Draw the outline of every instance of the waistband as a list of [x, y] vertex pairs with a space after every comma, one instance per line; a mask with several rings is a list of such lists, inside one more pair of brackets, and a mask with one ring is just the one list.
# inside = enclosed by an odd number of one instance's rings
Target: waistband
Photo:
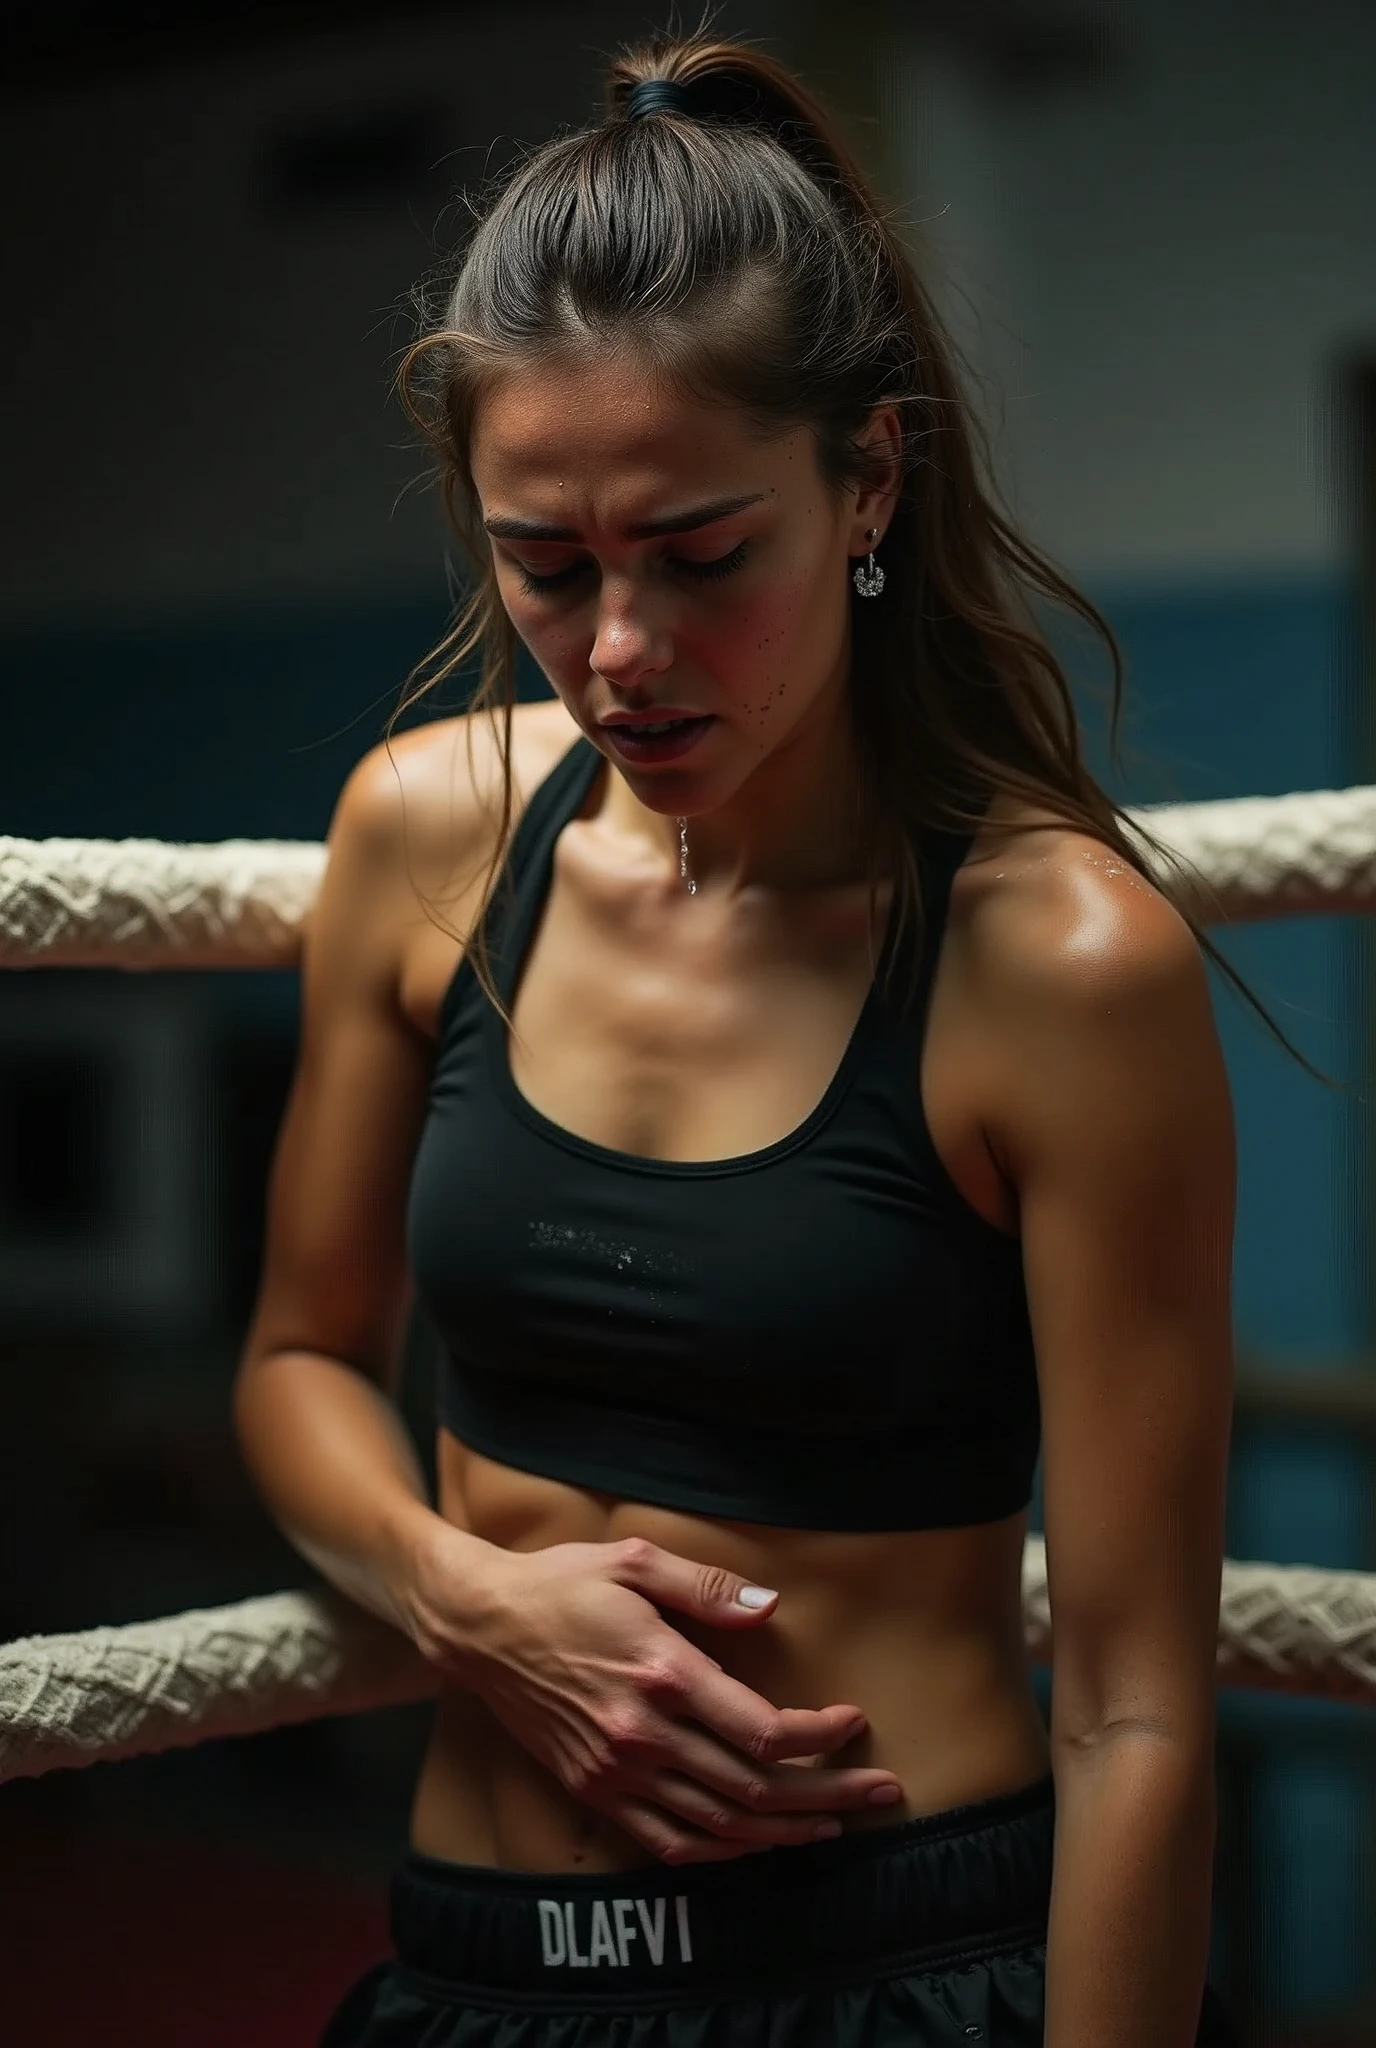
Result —
[[717, 1864], [642, 1867], [598, 1874], [526, 1873], [453, 1863], [409, 1851], [391, 1879], [391, 1932], [400, 1965], [445, 1991], [474, 1995], [519, 1994], [522, 2006], [577, 1993], [579, 2005], [644, 2001], [646, 1994], [788, 1988], [957, 1966], [1045, 1940], [1052, 1864], [1053, 1784], [1049, 1777], [1015, 1793], [818, 1843], [778, 1847]]

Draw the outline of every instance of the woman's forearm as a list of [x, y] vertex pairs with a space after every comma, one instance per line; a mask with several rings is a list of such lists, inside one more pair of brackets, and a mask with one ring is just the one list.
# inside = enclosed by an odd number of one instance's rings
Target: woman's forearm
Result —
[[233, 1392], [233, 1420], [245, 1462], [269, 1512], [290, 1542], [334, 1585], [360, 1605], [409, 1634], [412, 1630], [412, 1596], [424, 1547], [442, 1531], [449, 1555], [462, 1565], [461, 1547], [471, 1544], [474, 1585], [491, 1546], [452, 1527], [430, 1507], [417, 1453], [395, 1404], [363, 1374], [336, 1359], [314, 1352], [284, 1351], [251, 1359], [241, 1367]]
[[1182, 1744], [1141, 1730], [1123, 1731], [1060, 1753], [1055, 1760], [1056, 1809], [1054, 1871], [1047, 1957], [1045, 2048], [1194, 2048], [1207, 1967], [1215, 1823], [1212, 1747]]

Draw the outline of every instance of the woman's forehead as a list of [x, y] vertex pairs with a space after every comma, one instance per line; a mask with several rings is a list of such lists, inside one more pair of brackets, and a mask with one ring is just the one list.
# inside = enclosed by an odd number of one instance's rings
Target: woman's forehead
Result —
[[710, 484], [726, 470], [760, 476], [787, 465], [789, 437], [764, 439], [743, 409], [727, 401], [714, 401], [680, 393], [639, 366], [614, 360], [600, 363], [546, 364], [517, 370], [486, 391], [475, 410], [470, 451], [474, 475], [481, 488], [484, 478], [516, 480], [554, 468], [587, 471], [650, 465], [691, 486]]

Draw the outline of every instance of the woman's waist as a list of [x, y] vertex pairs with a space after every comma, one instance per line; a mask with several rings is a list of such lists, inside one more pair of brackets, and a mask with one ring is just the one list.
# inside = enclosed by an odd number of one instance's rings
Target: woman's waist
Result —
[[[481, 1539], [517, 1553], [638, 1537], [675, 1556], [776, 1590], [780, 1598], [768, 1616], [749, 1628], [714, 1628], [666, 1607], [660, 1614], [682, 1637], [773, 1708], [857, 1706], [868, 1720], [857, 1741], [817, 1763], [891, 1770], [905, 1789], [903, 1805], [840, 1817], [846, 1829], [928, 1812], [1023, 1785], [1045, 1768], [1045, 1742], [1023, 1650], [1020, 1582], [1025, 1516], [970, 1527], [884, 1533], [823, 1531], [719, 1521], [596, 1493], [490, 1461], [441, 1429], [438, 1446], [439, 1503], [447, 1517]], [[441, 1698], [412, 1816], [414, 1845], [438, 1857], [528, 1870], [624, 1868], [648, 1861], [645, 1851], [574, 1798], [474, 1697], [452, 1691]]]
[[874, 1737], [902, 1743], [909, 1728], [919, 1737], [1027, 1691], [1021, 1585], [1025, 1514], [981, 1525], [891, 1532], [828, 1531], [724, 1521], [595, 1493], [493, 1463], [440, 1432], [441, 1512], [470, 1533], [506, 1551], [528, 1555], [566, 1544], [647, 1542], [670, 1557], [773, 1590], [779, 1596], [769, 1614], [749, 1628], [717, 1626], [666, 1605], [659, 1611], [667, 1623], [727, 1673], [780, 1707], [859, 1706], [870, 1718]]
[[[995, 1638], [926, 1646], [922, 1655], [873, 1635], [846, 1654], [817, 1650], [810, 1662], [776, 1660], [724, 1631], [708, 1648], [723, 1669], [775, 1706], [857, 1705], [867, 1718], [864, 1733], [840, 1750], [792, 1761], [796, 1769], [863, 1767], [891, 1771], [904, 1793], [896, 1805], [837, 1812], [843, 1834], [867, 1832], [1012, 1792], [1043, 1776], [1050, 1766], [1046, 1737], [1026, 1666]], [[484, 1703], [470, 1694], [448, 1690], [439, 1697], [412, 1815], [412, 1844], [434, 1858], [521, 1871], [611, 1871], [645, 1866], [655, 1861], [630, 1837], [577, 1799], [506, 1728]]]

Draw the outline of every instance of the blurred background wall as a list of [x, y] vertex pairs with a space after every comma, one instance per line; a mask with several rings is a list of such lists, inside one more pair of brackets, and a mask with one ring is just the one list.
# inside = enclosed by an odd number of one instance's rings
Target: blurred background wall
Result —
[[[0, 559], [0, 830], [17, 835], [321, 838], [346, 771], [367, 748], [447, 613], [446, 547], [432, 492], [389, 389], [415, 284], [460, 233], [460, 194], [524, 146], [596, 112], [602, 52], [666, 18], [663, 8], [615, 4], [163, 5], [0, 2], [6, 373], [0, 397], [7, 513]], [[1153, 0], [873, 0], [727, 0], [717, 26], [762, 39], [834, 99], [928, 269], [970, 361], [1006, 488], [1028, 532], [1106, 612], [1129, 661], [1123, 770], [1109, 760], [1083, 642], [1057, 641], [1084, 689], [1091, 756], [1119, 800], [1142, 803], [1376, 781], [1370, 702], [1369, 392], [1376, 369], [1376, 14], [1364, 0]], [[293, 1054], [297, 994], [292, 976], [30, 974], [0, 980], [0, 1364], [9, 1426], [0, 1437], [0, 1636], [164, 1613], [308, 1580], [251, 1498], [228, 1437], [227, 1393], [256, 1275], [264, 1174]], [[63, 1972], [65, 2026], [98, 2011], [110, 2041], [241, 2040], [232, 1935], [254, 1948], [287, 2042], [304, 2042], [339, 1988], [383, 1942], [378, 1888], [402, 1842], [422, 1714], [371, 1717], [0, 1790], [0, 1834], [91, 1912], [82, 1969]], [[1375, 2038], [1372, 1722], [1360, 1712], [1224, 1696], [1218, 1971], [1261, 2043]], [[1240, 1127], [1237, 1337], [1248, 1370], [1370, 1369], [1370, 1112], [1307, 1078], [1216, 980]], [[1241, 1420], [1233, 1459], [1229, 1545], [1233, 1555], [1373, 1568], [1371, 1443], [1351, 1431]], [[1371, 948], [1357, 921], [1315, 918], [1228, 934], [1227, 952], [1312, 1060], [1363, 1090], [1371, 1081]], [[196, 2022], [158, 2019], [139, 1942], [95, 1908], [112, 1874], [223, 1993]], [[4, 1959], [12, 1999], [52, 1995], [46, 1896], [33, 1878]], [[423, 1354], [406, 1391], [419, 1433], [430, 1427]]]

